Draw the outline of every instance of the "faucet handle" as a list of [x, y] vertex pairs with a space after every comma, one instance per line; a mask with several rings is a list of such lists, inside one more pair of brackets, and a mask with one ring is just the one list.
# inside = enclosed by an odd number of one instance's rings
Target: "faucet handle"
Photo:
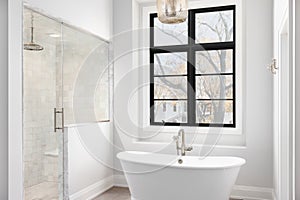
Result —
[[193, 147], [191, 146], [189, 147], [188, 147], [184, 150], [188, 151], [192, 151], [193, 149]]
[[173, 140], [176, 141], [180, 140], [179, 139], [179, 137], [177, 136], [173, 136]]

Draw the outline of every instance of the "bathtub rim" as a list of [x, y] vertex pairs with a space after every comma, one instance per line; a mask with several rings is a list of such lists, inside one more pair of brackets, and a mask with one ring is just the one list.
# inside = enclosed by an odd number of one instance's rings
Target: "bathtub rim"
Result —
[[[222, 166], [201, 166], [181, 165], [176, 162], [176, 161], [181, 158], [182, 159], [191, 157], [196, 158], [201, 158], [197, 156], [179, 156], [171, 154], [164, 154], [148, 152], [140, 151], [122, 151], [124, 152], [119, 152], [116, 157], [122, 162], [123, 161], [125, 162], [138, 164], [145, 165], [156, 166], [160, 166], [160, 168], [168, 168], [166, 167], [173, 168], [185, 169], [204, 170], [213, 170], [228, 169], [235, 168], [239, 167], [239, 168], [246, 164], [246, 160], [244, 158], [233, 156], [207, 156], [210, 158], [228, 158], [235, 159], [240, 161], [240, 163]], [[173, 156], [174, 160], [164, 165], [164, 164], [145, 162], [143, 162], [126, 158], [125, 158], [124, 154], [126, 155], [131, 154], [135, 154], [133, 153], [137, 153], [141, 155], [146, 154], [155, 154], [167, 156]]]

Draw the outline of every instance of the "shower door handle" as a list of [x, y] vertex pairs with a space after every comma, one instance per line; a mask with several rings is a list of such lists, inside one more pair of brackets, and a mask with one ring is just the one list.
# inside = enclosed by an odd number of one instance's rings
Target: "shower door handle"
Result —
[[[57, 110], [57, 108], [54, 108], [54, 132], [57, 132], [57, 130], [61, 130], [64, 134], [64, 108], [60, 109], [62, 110]], [[57, 127], [57, 114], [61, 114], [61, 120], [62, 118], [61, 127]]]

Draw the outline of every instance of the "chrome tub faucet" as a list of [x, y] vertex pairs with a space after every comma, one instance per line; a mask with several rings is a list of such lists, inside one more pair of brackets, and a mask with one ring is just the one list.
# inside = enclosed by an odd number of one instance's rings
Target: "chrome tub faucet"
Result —
[[[187, 154], [185, 153], [193, 150], [193, 147], [192, 146], [186, 147], [185, 140], [185, 134], [184, 129], [181, 129], [178, 131], [178, 135], [173, 137], [173, 139], [176, 143], [177, 156], [178, 155], [184, 156]], [[180, 137], [181, 139], [181, 146], [179, 143]], [[180, 154], [179, 155], [179, 150], [182, 153]]]

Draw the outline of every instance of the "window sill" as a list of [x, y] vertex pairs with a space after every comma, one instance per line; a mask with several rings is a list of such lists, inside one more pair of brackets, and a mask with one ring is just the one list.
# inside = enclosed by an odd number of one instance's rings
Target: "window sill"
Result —
[[193, 141], [194, 145], [201, 147], [204, 146], [209, 146], [228, 147], [232, 148], [233, 147], [245, 147], [246, 145], [245, 139], [245, 135], [240, 129], [230, 130], [224, 128], [220, 128], [190, 127], [165, 127], [157, 126], [159, 127], [151, 126], [140, 129], [139, 135], [139, 139], [135, 139], [133, 142], [137, 144], [141, 143], [148, 144], [156, 144], [163, 147], [167, 144], [171, 144], [173, 142], [173, 136], [178, 134], [177, 133], [180, 128], [184, 128], [186, 135], [186, 141]]
[[142, 129], [145, 134], [150, 133], [157, 132], [167, 134], [171, 134], [178, 133], [176, 132], [180, 129], [184, 129], [186, 134], [195, 134], [193, 133], [202, 134], [211, 134], [218, 135], [216, 134], [229, 135], [239, 136], [243, 135], [242, 130], [241, 128], [227, 128], [207, 127], [197, 127], [179, 126], [149, 126], [142, 128]]
[[[153, 146], [155, 145], [160, 146], [164, 146], [169, 145], [172, 143], [164, 142], [152, 142], [140, 140], [136, 140], [132, 143], [136, 145], [141, 145], [143, 147], [148, 146], [146, 145]], [[245, 145], [224, 145], [220, 144], [222, 145], [215, 145], [214, 148], [217, 149], [222, 149], [245, 150], [247, 149], [247, 146]], [[196, 150], [198, 153], [197, 149], [199, 148], [202, 148], [208, 145], [198, 144], [194, 144], [192, 145]]]

